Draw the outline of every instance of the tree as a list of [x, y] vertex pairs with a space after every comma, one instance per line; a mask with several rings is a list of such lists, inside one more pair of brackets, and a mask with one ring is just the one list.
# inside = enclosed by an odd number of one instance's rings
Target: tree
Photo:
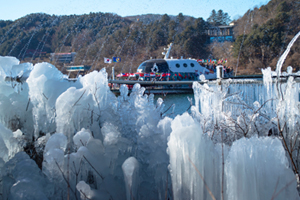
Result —
[[215, 10], [213, 9], [208, 19], [207, 20], [208, 23], [212, 25], [216, 25], [217, 18], [217, 14]]
[[203, 19], [204, 18], [199, 18], [195, 20], [194, 26], [197, 31], [200, 32], [204, 33], [206, 29], [207, 24], [206, 23]]
[[208, 23], [214, 26], [228, 25], [230, 21], [231, 21], [229, 16], [228, 13], [224, 13], [223, 10], [220, 9], [217, 13], [215, 10], [212, 10], [211, 14], [207, 20]]
[[184, 17], [182, 13], [179, 13], [176, 18], [176, 19], [178, 23], [182, 23], [184, 21]]
[[170, 17], [166, 14], [165, 13], [162, 17], [160, 22], [164, 24], [168, 24], [170, 20]]
[[176, 22], [173, 20], [172, 19], [169, 23], [168, 28], [169, 32], [168, 39], [168, 43], [170, 43], [174, 41], [176, 33]]

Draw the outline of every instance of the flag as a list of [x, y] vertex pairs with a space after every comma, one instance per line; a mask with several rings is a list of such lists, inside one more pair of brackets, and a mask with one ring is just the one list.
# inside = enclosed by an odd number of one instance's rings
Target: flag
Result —
[[104, 56], [104, 63], [112, 63], [112, 59], [108, 58], [105, 58]]
[[121, 58], [119, 57], [113, 57], [113, 62], [121, 62]]
[[170, 73], [162, 73], [161, 76], [163, 77], [170, 76]]

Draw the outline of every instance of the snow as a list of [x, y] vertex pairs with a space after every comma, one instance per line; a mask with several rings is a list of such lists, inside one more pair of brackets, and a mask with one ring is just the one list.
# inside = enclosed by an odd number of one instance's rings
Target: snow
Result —
[[[272, 78], [274, 74], [270, 68], [263, 70], [264, 83], [259, 83], [255, 80], [239, 83], [234, 80], [220, 80], [212, 84], [208, 82], [202, 85], [196, 82], [193, 85], [195, 104], [191, 108], [191, 112], [182, 113], [173, 119], [162, 115], [165, 108], [163, 99], [154, 100], [154, 96], [144, 94], [145, 89], [136, 83], [129, 95], [127, 85], [122, 85], [120, 89], [121, 94], [117, 97], [109, 90], [106, 70], [94, 71], [73, 81], [69, 81], [56, 67], [48, 63], [40, 63], [33, 65], [29, 63], [21, 64], [15, 57], [0, 57], [1, 78], [0, 83], [0, 192], [4, 199], [100, 199], [142, 199], [269, 199], [273, 197], [280, 199], [299, 199], [295, 166], [300, 166], [300, 159], [297, 152], [300, 147], [298, 138], [299, 122], [299, 84], [291, 77], [277, 89]], [[18, 80], [14, 79], [6, 80], [7, 75], [25, 78]], [[291, 74], [293, 68], [289, 68], [285, 74]]]

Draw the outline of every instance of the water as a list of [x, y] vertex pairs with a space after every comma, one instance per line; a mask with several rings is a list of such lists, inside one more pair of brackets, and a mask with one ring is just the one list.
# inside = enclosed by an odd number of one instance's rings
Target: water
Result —
[[188, 112], [190, 112], [191, 105], [189, 99], [187, 98], [193, 99], [193, 106], [194, 104], [194, 94], [168, 94], [164, 95], [155, 95], [155, 100], [159, 99], [157, 98], [162, 98], [164, 102], [165, 107], [164, 108], [164, 115], [167, 116], [174, 118], [175, 116], [180, 115], [187, 111]]
[[[229, 85], [225, 80], [224, 86], [224, 90], [228, 91], [228, 96], [237, 94], [241, 95], [242, 99], [249, 105], [253, 104], [256, 100], [262, 104], [262, 103], [267, 100], [263, 93], [265, 92], [264, 85], [262, 81], [250, 80], [244, 81], [234, 85], [234, 81], [230, 81], [231, 85]], [[159, 95], [155, 95], [155, 100], [162, 98], [164, 102], [165, 107], [164, 108], [164, 115], [174, 118], [175, 116], [183, 114], [185, 112], [191, 113], [191, 104], [189, 100], [190, 98], [192, 101], [192, 105], [195, 105], [194, 93], [189, 94], [171, 94]], [[210, 86], [214, 88], [216, 87], [215, 83], [211, 83]], [[227, 112], [230, 108], [229, 102], [227, 106]]]

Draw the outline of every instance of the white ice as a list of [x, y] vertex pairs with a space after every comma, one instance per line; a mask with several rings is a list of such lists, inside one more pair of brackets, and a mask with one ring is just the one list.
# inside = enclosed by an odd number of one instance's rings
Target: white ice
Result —
[[[0, 140], [1, 146], [0, 157], [1, 185], [0, 190], [4, 198], [19, 199], [23, 196], [32, 199], [71, 199], [119, 199], [130, 198], [130, 193], [137, 199], [210, 199], [214, 198], [219, 199], [263, 199], [275, 196], [284, 199], [292, 198], [299, 199], [296, 186], [296, 180], [292, 164], [283, 147], [283, 142], [278, 139], [278, 127], [288, 127], [283, 134], [289, 147], [299, 148], [298, 135], [299, 125], [299, 86], [292, 77], [282, 85], [282, 93], [276, 89], [272, 80], [272, 73], [268, 68], [265, 72], [265, 84], [259, 84], [254, 81], [250, 84], [242, 83], [233, 80], [221, 81], [214, 85], [193, 83], [195, 104], [191, 109], [191, 113], [184, 113], [173, 118], [163, 117], [164, 105], [162, 98], [154, 102], [154, 96], [144, 94], [145, 89], [138, 84], [134, 85], [132, 92], [128, 95], [128, 88], [123, 84], [120, 89], [121, 93], [117, 98], [108, 87], [107, 74], [105, 70], [91, 72], [75, 81], [71, 81], [50, 63], [20, 64], [17, 59], [10, 57], [0, 57], [1, 78], [0, 85]], [[33, 159], [42, 154], [42, 171], [31, 158], [22, 151], [26, 144]], [[25, 82], [20, 83], [14, 79], [4, 81], [7, 74], [25, 77], [29, 75]], [[293, 157], [298, 159], [298, 154], [293, 150]]]
[[122, 169], [124, 174], [124, 178], [126, 190], [126, 194], [127, 200], [135, 199], [137, 197], [137, 193], [139, 184], [139, 164], [137, 160], [133, 157], [129, 157], [129, 158], [125, 160], [125, 161], [122, 165]]

